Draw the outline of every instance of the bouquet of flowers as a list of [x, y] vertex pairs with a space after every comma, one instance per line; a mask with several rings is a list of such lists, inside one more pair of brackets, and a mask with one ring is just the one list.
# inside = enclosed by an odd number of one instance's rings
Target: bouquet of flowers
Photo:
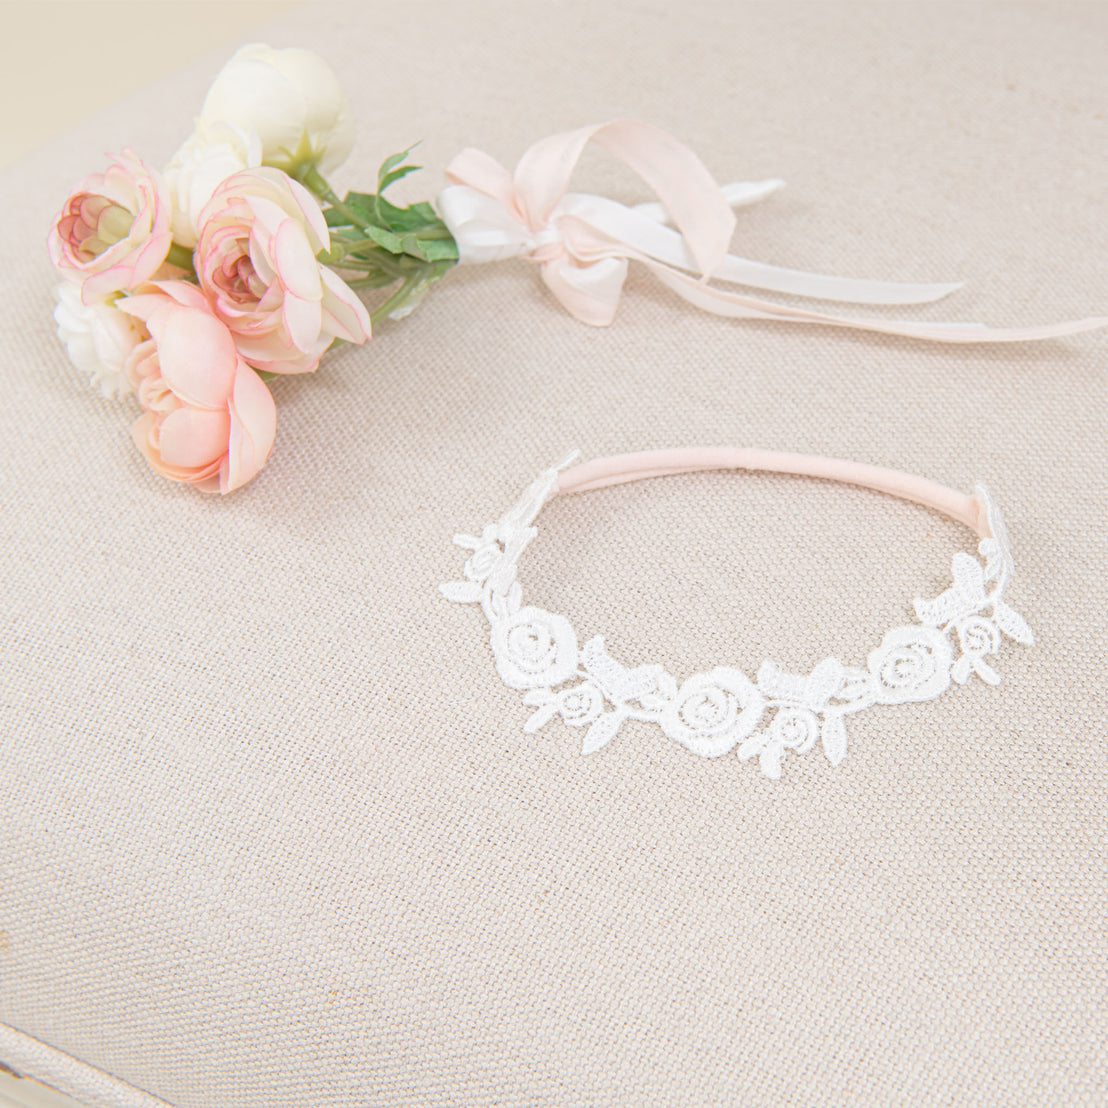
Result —
[[[49, 256], [62, 277], [54, 319], [70, 357], [107, 396], [134, 397], [142, 411], [133, 425], [134, 443], [157, 473], [206, 491], [227, 493], [249, 482], [267, 462], [274, 440], [277, 413], [267, 382], [277, 375], [311, 373], [335, 343], [365, 343], [382, 318], [402, 319], [453, 265], [521, 257], [537, 264], [548, 290], [577, 318], [594, 326], [612, 323], [630, 261], [641, 263], [689, 304], [718, 315], [857, 328], [945, 342], [1022, 341], [1072, 333], [1108, 324], [1100, 318], [1033, 327], [998, 329], [976, 324], [854, 318], [771, 301], [728, 286], [764, 289], [814, 299], [883, 305], [935, 301], [961, 286], [861, 280], [803, 272], [740, 258], [728, 252], [735, 221], [733, 209], [767, 197], [782, 186], [777, 180], [719, 186], [695, 153], [664, 132], [635, 120], [619, 120], [547, 137], [527, 150], [513, 174], [481, 150], [465, 149], [451, 161], [436, 204], [394, 205], [384, 195], [392, 184], [415, 170], [406, 149], [383, 160], [373, 191], [335, 194], [326, 177], [353, 148], [354, 127], [336, 77], [323, 60], [307, 50], [253, 45], [238, 50], [211, 85], [193, 131], [160, 174], [127, 149], [80, 183], [65, 202], [49, 234]], [[659, 200], [629, 207], [605, 196], [567, 192], [574, 165], [588, 142], [594, 142], [638, 172]], [[372, 312], [360, 300], [364, 290], [380, 290]]]
[[[276, 375], [311, 373], [335, 342], [365, 343], [377, 319], [405, 314], [458, 257], [453, 238], [428, 203], [395, 207], [383, 195], [391, 184], [419, 167], [406, 163], [408, 150], [385, 159], [373, 193], [350, 192], [340, 201], [323, 175], [345, 160], [353, 144], [353, 125], [335, 76], [321, 59], [305, 50], [253, 45], [238, 51], [212, 84], [195, 127], [162, 174], [150, 169], [130, 149], [113, 157], [106, 172], [89, 176], [70, 194], [49, 235], [50, 258], [62, 276], [55, 318], [71, 359], [108, 396], [134, 395], [143, 411], [132, 428], [135, 443], [158, 474], [211, 491], [228, 492], [250, 481], [266, 462], [274, 441], [277, 412], [266, 382]], [[367, 310], [356, 290], [393, 287], [373, 313]]]

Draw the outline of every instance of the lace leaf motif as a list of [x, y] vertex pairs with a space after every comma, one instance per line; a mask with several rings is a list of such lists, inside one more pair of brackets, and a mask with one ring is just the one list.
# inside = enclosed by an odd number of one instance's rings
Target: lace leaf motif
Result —
[[593, 753], [601, 749], [617, 735], [625, 717], [618, 711], [603, 713], [589, 728], [585, 735], [582, 745], [582, 754], [588, 754]]
[[559, 717], [564, 725], [583, 729], [582, 754], [595, 753], [611, 743], [628, 719], [655, 723], [670, 737], [701, 757], [714, 758], [735, 751], [740, 760], [756, 758], [765, 777], [780, 778], [786, 756], [808, 754], [818, 743], [832, 766], [841, 764], [848, 750], [845, 717], [875, 705], [930, 700], [975, 674], [991, 686], [1001, 679], [987, 659], [998, 653], [1002, 635], [1029, 646], [1034, 636], [1024, 619], [1001, 598], [1013, 565], [1002, 520], [984, 488], [978, 487], [994, 537], [980, 541], [979, 559], [962, 551], [952, 556], [952, 586], [933, 600], [915, 599], [916, 624], [893, 628], [868, 656], [866, 668], [852, 667], [828, 657], [808, 675], [788, 674], [771, 661], [763, 662], [753, 683], [738, 668], [718, 667], [680, 683], [660, 665], [624, 666], [608, 653], [599, 635], [579, 647], [575, 630], [563, 616], [523, 604], [516, 562], [537, 532], [533, 522], [556, 486], [560, 465], [540, 474], [513, 508], [478, 536], [457, 535], [454, 542], [471, 552], [463, 570], [464, 579], [439, 586], [448, 601], [480, 604], [490, 626], [490, 643], [497, 671], [506, 685], [524, 691], [523, 704], [534, 710], [523, 725], [524, 733], [535, 734]]
[[993, 618], [1000, 631], [1017, 642], [1024, 645], [1031, 645], [1035, 641], [1031, 629], [1022, 616], [1008, 605], [998, 599], [994, 604]]
[[481, 601], [483, 593], [482, 587], [474, 581], [457, 581], [442, 585], [440, 590], [447, 599], [459, 603], [476, 603]]

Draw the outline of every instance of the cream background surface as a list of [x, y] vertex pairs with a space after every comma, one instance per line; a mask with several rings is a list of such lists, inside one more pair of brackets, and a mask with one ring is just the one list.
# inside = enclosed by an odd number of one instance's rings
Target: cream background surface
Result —
[[[129, 445], [130, 409], [91, 393], [54, 339], [44, 231], [69, 186], [124, 143], [158, 165], [172, 154], [227, 52], [219, 50], [105, 111], [6, 170], [2, 443], [4, 619], [0, 832], [0, 1021], [16, 1033], [174, 1106], [525, 1105], [1101, 1105], [1106, 1103], [1105, 647], [1106, 335], [992, 351], [700, 317], [639, 275], [610, 330], [589, 330], [562, 313], [524, 263], [452, 274], [413, 317], [332, 358], [314, 378], [279, 382], [277, 449], [262, 477], [233, 498], [210, 500], [155, 479]], [[317, 48], [338, 69], [361, 129], [341, 186], [367, 183], [382, 156], [419, 138], [426, 172], [406, 183], [410, 197], [434, 192], [450, 155], [473, 144], [512, 164], [530, 141], [556, 130], [626, 114], [652, 120], [692, 145], [720, 180], [784, 176], [788, 190], [742, 215], [734, 248], [752, 258], [861, 276], [967, 280], [966, 290], [919, 316], [1033, 323], [1105, 311], [1106, 8], [1097, 4], [692, 4], [480, 3], [310, 5], [270, 25], [269, 41]], [[645, 726], [584, 759], [569, 728], [525, 737], [526, 708], [495, 677], [479, 614], [437, 597], [463, 560], [449, 536], [491, 520], [538, 470], [576, 445], [586, 455], [703, 442], [810, 451], [898, 467], [964, 488], [983, 478], [1007, 513], [1018, 568], [1008, 597], [1037, 630], [1035, 649], [1006, 648], [997, 690], [976, 682], [933, 703], [870, 712], [851, 721], [847, 762], [795, 759], [776, 783], [734, 759], [702, 762]], [[804, 672], [830, 653], [857, 664], [919, 596], [938, 593], [969, 533], [921, 509], [858, 490], [795, 479], [712, 474], [650, 482], [553, 503], [522, 571], [531, 601], [564, 612], [626, 662], [659, 661], [681, 676], [725, 662], [753, 672], [764, 657]], [[574, 183], [630, 201], [647, 199], [633, 178], [596, 155]], [[76, 1076], [69, 1091], [95, 1106], [111, 1099]]]
[[9, 165], [85, 118], [223, 43], [232, 49], [268, 18], [296, 6], [289, 0], [23, 0], [5, 0], [0, 10], [4, 33], [0, 38], [0, 100], [11, 106], [0, 123], [0, 168]]
[[[235, 46], [268, 18], [294, 5], [280, 0], [5, 0], [1, 15], [4, 32], [0, 37], [0, 102], [10, 106], [0, 121], [0, 168], [9, 166], [93, 113], [209, 51], [218, 40]], [[90, 1091], [103, 1083], [88, 1067], [72, 1072], [76, 1061], [59, 1054], [46, 1058], [38, 1048], [15, 1036], [0, 1043], [0, 1059], [20, 1063], [20, 1069], [42, 1080]], [[80, 1108], [78, 1102], [41, 1082], [0, 1070], [0, 1108]], [[49, 80], [43, 80], [44, 66], [49, 68]]]

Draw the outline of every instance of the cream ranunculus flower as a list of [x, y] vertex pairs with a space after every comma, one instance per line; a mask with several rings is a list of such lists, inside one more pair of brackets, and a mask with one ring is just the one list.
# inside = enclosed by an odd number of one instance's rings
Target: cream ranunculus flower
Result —
[[279, 170], [265, 166], [235, 174], [221, 183], [199, 216], [199, 238], [193, 257], [198, 279], [217, 316], [232, 333], [241, 356], [255, 368], [276, 373], [312, 372], [335, 337], [360, 345], [370, 337], [370, 317], [355, 293], [331, 270], [317, 261], [317, 254], [329, 245], [328, 229], [319, 205], [303, 186]]
[[190, 248], [196, 245], [200, 212], [223, 180], [235, 173], [262, 165], [262, 144], [256, 133], [224, 121], [201, 122], [191, 137], [177, 150], [163, 175], [173, 207], [171, 226], [175, 242]]
[[335, 73], [316, 53], [300, 48], [275, 49], [264, 44], [250, 44], [237, 51], [220, 72], [207, 93], [198, 121], [198, 126], [225, 123], [256, 134], [261, 142], [263, 163], [294, 173], [301, 165], [314, 164], [324, 173], [343, 163], [353, 146], [354, 126]]
[[54, 313], [58, 333], [73, 364], [90, 375], [92, 382], [105, 397], [121, 397], [134, 391], [134, 387], [128, 376], [127, 365], [130, 354], [138, 344], [149, 338], [148, 332], [139, 320], [121, 311], [111, 301], [84, 305], [79, 289], [64, 282], [56, 288], [57, 303]]

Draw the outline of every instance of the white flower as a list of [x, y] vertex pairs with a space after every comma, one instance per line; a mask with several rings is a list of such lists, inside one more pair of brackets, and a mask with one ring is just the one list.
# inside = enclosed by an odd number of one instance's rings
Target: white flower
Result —
[[482, 582], [498, 568], [504, 559], [505, 550], [494, 538], [486, 542], [483, 535], [482, 544], [476, 547], [473, 554], [466, 562], [464, 568], [464, 573], [467, 578], [476, 582]]
[[557, 709], [563, 721], [570, 726], [584, 726], [591, 723], [601, 716], [605, 700], [599, 689], [588, 681], [562, 690], [557, 697]]
[[975, 615], [956, 624], [962, 655], [953, 666], [952, 679], [963, 685], [972, 670], [990, 685], [1000, 684], [1000, 676], [985, 660], [986, 655], [998, 653], [1000, 641], [1000, 633], [994, 621]]
[[742, 672], [728, 667], [718, 667], [706, 674], [697, 674], [685, 681], [674, 699], [661, 710], [659, 722], [666, 735], [681, 743], [694, 753], [704, 757], [717, 757], [728, 753], [736, 744], [754, 731], [762, 714], [764, 701], [760, 693]]
[[58, 333], [73, 364], [90, 375], [92, 381], [105, 397], [121, 397], [134, 391], [126, 372], [126, 363], [134, 347], [150, 337], [140, 320], [119, 310], [109, 302], [86, 305], [82, 302], [80, 288], [66, 283], [56, 287], [57, 305], [54, 312]]
[[922, 626], [910, 627], [906, 626], [894, 629], [886, 634], [880, 647], [871, 652], [868, 658], [869, 669], [876, 679], [876, 700], [881, 703], [892, 704], [931, 699], [939, 695], [949, 687], [952, 650], [946, 635], [932, 627]]
[[467, 580], [478, 585], [487, 585], [493, 594], [505, 595], [516, 578], [516, 562], [523, 551], [537, 533], [536, 528], [519, 528], [502, 523], [486, 525], [479, 537], [466, 534], [458, 534], [453, 537], [456, 544], [473, 552], [464, 565], [464, 574]]
[[783, 708], [776, 713], [769, 727], [769, 739], [783, 749], [792, 749], [801, 754], [806, 753], [812, 749], [820, 732], [819, 718], [810, 710], [803, 708]]
[[263, 163], [292, 173], [301, 164], [314, 163], [325, 172], [341, 164], [349, 154], [354, 140], [354, 126], [335, 73], [316, 53], [298, 48], [275, 49], [264, 44], [251, 44], [240, 48], [219, 73], [207, 93], [197, 125], [225, 123], [256, 134], [261, 142]]
[[765, 776], [775, 779], [781, 777], [781, 765], [786, 750], [790, 749], [799, 754], [810, 752], [821, 733], [820, 719], [812, 710], [802, 707], [784, 707], [777, 711], [766, 732], [755, 734], [739, 748], [738, 757], [743, 760], [758, 754], [761, 770]]
[[171, 228], [175, 242], [191, 248], [196, 245], [200, 212], [224, 179], [247, 168], [254, 168], [262, 164], [262, 143], [256, 134], [224, 120], [201, 121], [192, 136], [177, 150], [163, 176], [168, 188], [173, 208]]
[[862, 710], [876, 702], [875, 681], [869, 671], [845, 667], [837, 659], [829, 658], [818, 664], [809, 676], [785, 673], [776, 664], [767, 661], [760, 667], [757, 677], [758, 690], [774, 705], [781, 708], [765, 734], [756, 734], [741, 747], [738, 753], [741, 760], [759, 753], [763, 772], [770, 777], [780, 777], [781, 762], [787, 748], [799, 754], [807, 753], [819, 736], [825, 753], [834, 766], [842, 762], [846, 752], [847, 739], [843, 716]]
[[982, 617], [972, 617], [959, 623], [957, 629], [962, 650], [968, 654], [981, 655], [997, 653], [1000, 641], [999, 632], [992, 621]]
[[525, 733], [536, 733], [558, 713], [565, 724], [575, 727], [589, 726], [602, 717], [605, 699], [600, 689], [590, 682], [586, 681], [566, 688], [556, 693], [549, 688], [532, 688], [523, 698], [523, 703], [537, 709], [524, 725]]
[[629, 678], [634, 683], [630, 690], [632, 695], [627, 698], [638, 703], [640, 713], [655, 719], [662, 713], [678, 694], [678, 689], [675, 679], [659, 665], [640, 666], [630, 672]]
[[578, 658], [576, 634], [566, 618], [534, 607], [523, 607], [507, 618], [496, 622], [492, 627], [491, 644], [498, 672], [507, 686], [520, 689], [557, 686], [568, 679], [576, 672]]

